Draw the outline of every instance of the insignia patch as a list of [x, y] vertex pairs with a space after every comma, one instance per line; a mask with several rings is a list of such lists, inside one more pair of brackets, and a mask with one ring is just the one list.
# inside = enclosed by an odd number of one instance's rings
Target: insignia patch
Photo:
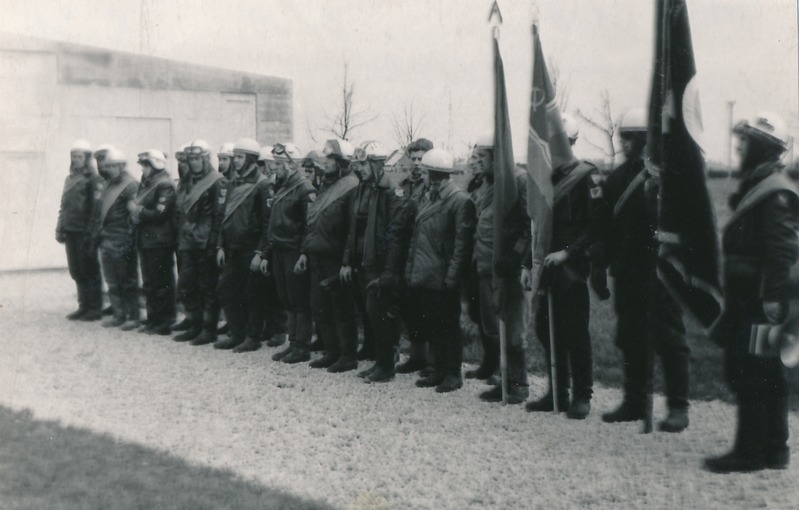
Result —
[[156, 209], [160, 212], [164, 212], [166, 206], [164, 205], [166, 204], [159, 204]]
[[225, 196], [226, 198], [227, 190], [226, 188], [222, 188], [220, 191], [221, 197], [224, 199]]
[[166, 197], [162, 196], [160, 197], [159, 198], [159, 203], [163, 203], [162, 204], [166, 202]]
[[317, 196], [318, 195], [314, 192], [313, 192], [309, 194], [308, 197], [311, 202], [313, 202], [316, 200]]
[[101, 190], [97, 189], [99, 190], [95, 191], [94, 196], [95, 200], [99, 200], [102, 194]]
[[593, 199], [595, 199], [603, 197], [602, 188], [597, 186], [598, 187], [591, 188], [590, 192], [592, 200]]
[[270, 208], [272, 207], [273, 200], [272, 198], [268, 198], [266, 202], [267, 207]]
[[597, 174], [591, 174], [591, 179], [594, 184], [597, 185], [601, 183], [602, 179], [601, 175]]
[[96, 186], [96, 188], [98, 191], [102, 191], [103, 187], [104, 187], [103, 184], [104, 183], [98, 182]]
[[225, 198], [224, 196], [220, 196], [217, 203], [221, 205], [225, 203]]
[[405, 195], [404, 189], [400, 188], [396, 188], [398, 189], [395, 189], [395, 195], [400, 198], [403, 198]]

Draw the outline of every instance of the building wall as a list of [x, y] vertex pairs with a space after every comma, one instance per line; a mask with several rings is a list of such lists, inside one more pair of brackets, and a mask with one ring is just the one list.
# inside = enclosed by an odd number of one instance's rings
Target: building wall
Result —
[[196, 138], [203, 138], [215, 149], [224, 142], [245, 136], [258, 139], [262, 144], [291, 140], [293, 132], [291, 82], [287, 80], [205, 67], [136, 55], [28, 38], [0, 35], [0, 188], [5, 196], [0, 205], [0, 270], [66, 266], [64, 251], [53, 239], [63, 182], [69, 168], [69, 148], [75, 139], [85, 138], [94, 146], [109, 142], [128, 156], [130, 172], [138, 178], [140, 173], [135, 156], [150, 147], [162, 150], [167, 154], [170, 173], [177, 175], [174, 153], [180, 146]]

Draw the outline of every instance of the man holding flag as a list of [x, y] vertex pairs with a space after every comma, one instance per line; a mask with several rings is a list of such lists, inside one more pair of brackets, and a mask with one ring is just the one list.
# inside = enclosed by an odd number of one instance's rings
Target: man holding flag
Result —
[[[514, 164], [503, 65], [496, 36], [494, 42], [495, 70], [495, 127], [493, 147], [484, 146], [477, 154], [485, 167], [494, 169], [486, 173], [483, 185], [485, 189], [477, 209], [477, 230], [475, 242], [475, 255], [480, 281], [480, 301], [491, 304], [495, 314], [492, 318], [481, 312], [482, 329], [497, 331], [505, 350], [499, 356], [507, 358], [507, 370], [500, 385], [481, 394], [480, 399], [490, 402], [503, 401], [503, 385], [507, 388], [505, 402], [520, 405], [529, 395], [525, 354], [526, 327], [524, 310], [525, 304], [524, 290], [519, 279], [524, 255], [529, 252], [530, 230], [526, 207], [526, 180], [523, 172], [517, 172]], [[486, 322], [494, 320], [487, 329]]]

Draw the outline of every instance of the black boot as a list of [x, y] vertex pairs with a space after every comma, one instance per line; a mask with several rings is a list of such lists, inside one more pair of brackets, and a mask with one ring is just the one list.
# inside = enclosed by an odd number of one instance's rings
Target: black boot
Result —
[[370, 383], [383, 383], [391, 381], [395, 378], [395, 371], [381, 366], [376, 365], [371, 373], [365, 378], [365, 382]]
[[325, 346], [324, 341], [322, 341], [317, 335], [317, 338], [311, 342], [310, 347], [310, 351], [313, 352], [320, 352], [325, 350]]
[[67, 319], [73, 321], [78, 320], [84, 315], [87, 313], [87, 310], [83, 308], [78, 308], [78, 309], [73, 312], [72, 312], [66, 316]]
[[176, 336], [172, 339], [178, 342], [190, 341], [195, 339], [197, 337], [202, 333], [202, 327], [200, 323], [192, 321], [187, 329], [183, 330], [184, 331]]
[[219, 349], [226, 350], [232, 349], [236, 347], [245, 340], [241, 338], [225, 337], [216, 341], [213, 345], [215, 349]]
[[195, 346], [200, 346], [209, 344], [217, 341], [217, 336], [216, 332], [211, 330], [205, 329], [196, 337], [190, 342], [190, 345]]
[[310, 361], [310, 352], [307, 348], [298, 346], [292, 349], [289, 354], [282, 358], [281, 361], [288, 364], [294, 364], [302, 362]]
[[448, 375], [441, 384], [437, 385], [435, 391], [438, 393], [448, 393], [456, 390], [462, 388], [463, 384], [463, 380], [459, 373], [458, 375]]
[[358, 365], [358, 361], [354, 359], [347, 356], [341, 356], [337, 361], [327, 368], [328, 373], [341, 373], [357, 369]]
[[[554, 408], [553, 395], [551, 391], [548, 391], [543, 397], [537, 400], [529, 402], [524, 408], [529, 412], [553, 412]], [[569, 406], [568, 397], [567, 393], [560, 392], [558, 403], [559, 411], [562, 412], [566, 411]]]
[[334, 364], [340, 357], [340, 354], [336, 352], [327, 352], [321, 357], [311, 362], [309, 365], [312, 368], [327, 368]]
[[270, 339], [265, 342], [268, 347], [277, 347], [283, 345], [286, 341], [287, 337], [287, 333], [274, 334]]
[[191, 329], [194, 325], [194, 321], [187, 316], [180, 322], [172, 326], [172, 331], [186, 331]]
[[240, 344], [233, 349], [233, 352], [237, 353], [250, 352], [255, 351], [261, 348], [261, 341], [251, 337], [247, 337], [244, 342]]
[[483, 364], [476, 369], [465, 372], [465, 378], [470, 379], [474, 379], [485, 380], [489, 378], [494, 373], [494, 369], [488, 366]]
[[423, 388], [440, 386], [446, 378], [446, 373], [434, 371], [433, 373], [426, 377], [423, 377], [416, 381], [415, 386]]
[[645, 416], [645, 401], [639, 398], [634, 398], [627, 396], [625, 396], [623, 401], [618, 408], [613, 411], [606, 413], [602, 415], [602, 420], [607, 423], [629, 422], [643, 420]]
[[288, 356], [292, 352], [294, 348], [293, 344], [290, 344], [287, 348], [274, 354], [272, 357], [272, 360], [277, 361], [281, 361], [283, 358]]
[[765, 446], [766, 432], [765, 415], [767, 408], [766, 402], [757, 395], [738, 395], [738, 420], [735, 444], [731, 451], [721, 456], [705, 458], [704, 468], [709, 471], [722, 474], [737, 472], [748, 472], [761, 470], [766, 468]]
[[669, 409], [667, 418], [660, 422], [658, 425], [659, 430], [664, 432], [677, 433], [681, 432], [689, 426], [688, 409], [687, 407], [685, 408], [673, 408]]
[[[508, 382], [507, 404], [521, 404], [529, 397], [529, 387], [526, 385], [521, 385]], [[487, 402], [502, 402], [502, 389], [501, 384], [480, 394], [480, 399]]]
[[357, 376], [361, 378], [368, 378], [378, 367], [376, 363], [369, 368], [365, 370], [358, 372]]

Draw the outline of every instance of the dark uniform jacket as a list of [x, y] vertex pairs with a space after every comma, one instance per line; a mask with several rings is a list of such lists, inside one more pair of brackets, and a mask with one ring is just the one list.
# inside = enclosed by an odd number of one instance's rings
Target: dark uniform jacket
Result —
[[204, 175], [181, 185], [178, 191], [176, 213], [176, 220], [178, 232], [178, 250], [213, 250], [217, 245], [217, 241], [222, 220], [225, 210], [225, 199], [227, 192], [227, 180], [219, 173], [212, 170]]
[[[347, 240], [342, 258], [342, 266], [360, 266], [379, 273], [383, 271], [394, 239], [394, 224], [397, 219], [397, 214], [412, 200], [404, 198], [405, 194], [398, 189], [394, 189], [388, 176], [384, 173], [377, 182], [373, 181], [362, 182], [351, 196], [349, 207], [349, 226]], [[400, 264], [402, 260], [401, 249], [392, 256], [393, 264]], [[395, 274], [401, 274], [402, 268], [393, 267]]]
[[569, 255], [566, 264], [584, 278], [588, 276], [589, 264], [587, 251], [596, 238], [598, 208], [602, 192], [600, 185], [601, 179], [597, 167], [586, 162], [575, 162], [554, 170], [552, 180], [555, 191], [553, 212], [552, 239], [549, 252], [565, 250]]
[[272, 185], [256, 168], [244, 177], [237, 177], [228, 182], [225, 200], [225, 211], [221, 222], [220, 231], [217, 241], [217, 248], [228, 250], [256, 251], [262, 252], [266, 249], [267, 239], [267, 231], [270, 219], [270, 208], [274, 191]]
[[[617, 278], [648, 278], [655, 269], [657, 261], [658, 246], [655, 234], [657, 227], [656, 190], [650, 177], [644, 178], [644, 160], [638, 159], [623, 163], [608, 176], [603, 187], [603, 201], [601, 207], [600, 218], [604, 250], [612, 275]], [[620, 200], [626, 192], [622, 206]], [[629, 187], [634, 180], [635, 187]]]
[[142, 180], [135, 200], [142, 208], [139, 214], [139, 223], [136, 229], [136, 241], [139, 249], [175, 247], [175, 225], [174, 218], [176, 198], [175, 185], [165, 170], [153, 170], [149, 177]]
[[135, 201], [138, 187], [138, 182], [129, 175], [126, 171], [122, 171], [118, 178], [107, 183], [99, 197], [97, 210], [93, 220], [92, 232], [95, 244], [105, 249], [115, 249], [124, 250], [131, 249], [134, 245], [134, 230], [130, 220], [129, 204]]
[[[730, 222], [724, 229], [722, 245], [724, 255], [725, 315], [742, 316], [764, 322], [762, 302], [780, 302], [785, 305], [790, 296], [789, 271], [799, 256], [799, 241], [796, 234], [799, 229], [799, 196], [791, 183], [779, 173], [781, 166], [777, 163], [766, 163], [745, 174], [738, 191], [731, 198], [730, 203], [734, 212]], [[755, 192], [763, 192], [760, 200], [754, 203], [750, 200]]]
[[[501, 277], [514, 277], [519, 273], [523, 264], [528, 263], [531, 258], [531, 238], [530, 221], [527, 211], [527, 178], [524, 171], [516, 171], [516, 178], [518, 193], [518, 199], [513, 209], [504, 223], [504, 232], [500, 233], [508, 241], [504, 244], [509, 251], [501, 256], [502, 262], [496, 273]], [[474, 248], [474, 256], [478, 273], [482, 276], [491, 275], [496, 270], [493, 266], [494, 228], [494, 188], [493, 181], [485, 179], [480, 189], [473, 194], [477, 201], [476, 206], [477, 221]]]
[[287, 178], [286, 182], [276, 189], [274, 197], [270, 200], [271, 216], [269, 220], [267, 251], [278, 249], [299, 251], [307, 228], [307, 209], [308, 203], [316, 199], [317, 190], [304, 177], [301, 172], [295, 171]]
[[355, 175], [349, 174], [330, 184], [323, 182], [319, 193], [315, 201], [308, 205], [308, 228], [301, 249], [301, 254], [323, 257], [334, 258], [340, 260], [344, 250], [349, 226], [350, 201], [358, 186], [359, 181]]
[[87, 165], [80, 169], [71, 169], [70, 173], [65, 180], [56, 230], [56, 235], [61, 236], [67, 232], [86, 233], [91, 229], [91, 220], [97, 207], [97, 203], [104, 187], [104, 180]]
[[405, 278], [409, 286], [428, 288], [438, 290], [458, 290], [465, 277], [470, 262], [475, 222], [475, 209], [469, 195], [457, 188], [455, 184], [447, 179], [436, 194], [430, 189], [421, 200], [416, 213], [405, 273]]

